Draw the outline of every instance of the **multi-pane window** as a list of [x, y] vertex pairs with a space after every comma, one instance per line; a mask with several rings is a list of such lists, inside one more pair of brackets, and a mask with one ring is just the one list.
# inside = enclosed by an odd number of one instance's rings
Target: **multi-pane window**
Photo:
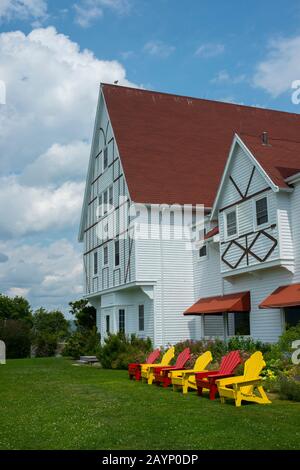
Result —
[[98, 272], [98, 252], [96, 252], [98, 251], [94, 252], [93, 263], [93, 270], [95, 276]]
[[263, 197], [263, 198], [256, 200], [256, 220], [257, 226], [259, 226], [268, 223], [268, 210], [267, 197]]
[[103, 264], [104, 266], [108, 265], [108, 246], [104, 246], [103, 249]]
[[114, 244], [114, 262], [115, 266], [119, 266], [120, 264], [120, 245], [119, 240], [116, 240]]
[[207, 246], [206, 244], [202, 246], [199, 251], [199, 257], [202, 258], [207, 256]]
[[113, 209], [113, 185], [112, 185], [104, 191], [99, 197], [99, 214], [98, 212], [99, 217], [101, 217], [105, 215], [109, 210]]
[[110, 332], [110, 315], [106, 315], [106, 333], [109, 334]]
[[125, 333], [125, 310], [123, 309], [119, 309], [119, 332]]
[[108, 147], [106, 146], [104, 147], [103, 156], [103, 170], [105, 170], [108, 166]]
[[139, 305], [139, 319], [138, 317], [139, 323], [139, 331], [144, 331], [144, 305]]
[[235, 209], [228, 212], [226, 214], [226, 227], [227, 235], [228, 237], [233, 236], [237, 234], [237, 218], [236, 211]]

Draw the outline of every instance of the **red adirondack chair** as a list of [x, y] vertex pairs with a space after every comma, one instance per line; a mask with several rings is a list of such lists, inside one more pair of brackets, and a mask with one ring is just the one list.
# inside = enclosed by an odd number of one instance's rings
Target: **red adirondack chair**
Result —
[[230, 377], [233, 375], [234, 371], [238, 365], [242, 362], [239, 351], [232, 351], [223, 357], [220, 366], [219, 370], [196, 373], [195, 375], [198, 393], [201, 397], [203, 388], [209, 389], [209, 398], [214, 401], [218, 389], [216, 384], [216, 380], [223, 378]]
[[174, 366], [167, 366], [156, 368], [154, 372], [155, 376], [154, 382], [159, 386], [161, 383], [164, 387], [168, 387], [171, 383], [171, 379], [168, 375], [169, 371], [174, 370], [182, 370], [184, 367], [186, 363], [190, 358], [190, 350], [189, 348], [185, 348], [178, 356], [176, 362]]
[[[130, 363], [128, 366], [128, 371], [130, 380], [131, 381], [134, 377], [136, 381], [141, 379], [141, 363]], [[147, 364], [153, 364], [159, 358], [160, 354], [160, 349], [156, 349], [150, 353], [145, 362]]]

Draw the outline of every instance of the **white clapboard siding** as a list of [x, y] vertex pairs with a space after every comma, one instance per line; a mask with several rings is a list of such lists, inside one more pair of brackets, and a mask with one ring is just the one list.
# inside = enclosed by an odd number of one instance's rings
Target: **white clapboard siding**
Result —
[[[240, 194], [229, 179], [230, 175], [237, 184], [242, 193], [245, 194], [251, 175], [253, 168], [253, 163], [243, 149], [238, 144], [234, 151], [232, 158], [228, 176], [225, 182], [219, 204], [219, 207], [226, 207], [233, 204], [241, 198]], [[268, 186], [263, 176], [256, 169], [248, 191], [248, 195], [254, 194], [264, 189]]]

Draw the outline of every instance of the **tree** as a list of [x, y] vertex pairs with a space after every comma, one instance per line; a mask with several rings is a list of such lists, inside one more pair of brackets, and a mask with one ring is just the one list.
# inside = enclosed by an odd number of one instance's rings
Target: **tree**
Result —
[[32, 311], [29, 303], [24, 297], [17, 296], [13, 298], [0, 294], [0, 319], [4, 319], [19, 320], [25, 321], [27, 324], [31, 325], [32, 321]]
[[30, 349], [31, 345], [30, 336], [30, 327], [25, 321], [21, 320], [3, 319], [5, 320], [0, 319], [0, 339], [4, 341], [6, 345], [6, 354], [8, 359], [23, 358], [30, 356]]
[[18, 296], [13, 298], [0, 294], [0, 339], [6, 343], [7, 357], [10, 358], [19, 358], [28, 357], [30, 354], [30, 330], [32, 323], [32, 311], [29, 303], [25, 298]]
[[80, 299], [80, 300], [69, 303], [70, 307], [70, 313], [75, 316], [75, 324], [77, 328], [81, 329], [81, 328], [90, 330], [96, 326], [96, 309], [92, 306], [88, 304], [88, 300]]
[[35, 347], [35, 352], [37, 356], [50, 356], [54, 355], [57, 348], [58, 342], [67, 338], [69, 334], [69, 323], [65, 318], [62, 312], [58, 311], [48, 311], [41, 307], [40, 309], [36, 310], [33, 317], [33, 326], [32, 331], [33, 339], [33, 343]]
[[100, 347], [100, 335], [97, 331], [96, 322], [96, 310], [93, 306], [89, 305], [87, 300], [81, 298], [81, 300], [70, 302], [70, 312], [75, 318], [76, 331], [72, 333], [72, 334], [68, 340], [64, 351], [64, 355], [70, 356], [77, 358], [81, 355], [97, 355]]

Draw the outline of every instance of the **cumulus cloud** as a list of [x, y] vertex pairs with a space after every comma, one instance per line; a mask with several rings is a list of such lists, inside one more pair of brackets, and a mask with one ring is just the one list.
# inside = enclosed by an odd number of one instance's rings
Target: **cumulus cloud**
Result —
[[165, 58], [169, 56], [175, 51], [175, 47], [171, 45], [167, 44], [162, 41], [158, 40], [154, 40], [152, 41], [148, 41], [144, 46], [144, 51], [153, 56], [162, 57], [160, 58]]
[[4, 262], [8, 261], [8, 256], [3, 253], [0, 253], [0, 263], [6, 263]]
[[130, 8], [130, 4], [129, 0], [83, 0], [80, 2], [74, 4], [75, 14], [75, 22], [84, 28], [89, 27], [94, 21], [103, 16], [105, 9], [109, 9], [119, 14], [129, 13], [128, 12]]
[[16, 19], [26, 20], [28, 19], [43, 20], [47, 15], [47, 4], [46, 0], [1, 0], [0, 5], [0, 21], [8, 21]]
[[209, 58], [217, 56], [221, 54], [225, 51], [225, 46], [222, 44], [208, 43], [200, 45], [196, 50], [194, 55], [205, 58]]
[[292, 82], [300, 78], [300, 62], [299, 58], [300, 44], [300, 36], [296, 36], [291, 38], [282, 38], [273, 40], [269, 43], [267, 55], [266, 59], [258, 63], [253, 79], [253, 84], [258, 87], [262, 88], [274, 97], [276, 97], [285, 92], [291, 89]]
[[6, 105], [0, 105], [0, 170], [2, 174], [0, 178], [0, 239], [5, 240], [0, 243], [0, 290], [12, 296], [19, 294], [26, 295], [35, 307], [41, 306], [65, 309], [67, 302], [82, 295], [82, 247], [67, 240], [71, 230], [75, 235], [78, 227], [84, 188], [84, 183], [100, 82], [111, 82], [118, 80], [120, 84], [133, 85], [127, 80], [125, 68], [118, 61], [104, 61], [99, 59], [89, 50], [81, 50], [79, 45], [51, 27], [35, 29], [27, 35], [19, 31], [0, 34], [0, 80], [5, 81], [7, 93]]
[[24, 236], [24, 235], [47, 231], [51, 232], [72, 227], [78, 223], [82, 201], [84, 187], [84, 183], [66, 182], [58, 187], [43, 187], [25, 186], [20, 184], [17, 177], [13, 176], [2, 177], [0, 181], [0, 234], [4, 237], [10, 238]]
[[90, 147], [89, 143], [81, 141], [75, 141], [65, 145], [55, 143], [44, 153], [26, 167], [19, 179], [22, 184], [39, 186], [43, 186], [51, 184], [57, 185], [67, 180], [78, 181], [82, 181], [86, 175], [88, 158]]
[[65, 310], [68, 301], [78, 298], [82, 291], [82, 269], [81, 256], [78, 247], [63, 238], [46, 246], [39, 244], [30, 245], [14, 241], [0, 242], [0, 248], [1, 252], [5, 252], [10, 260], [2, 266], [0, 273], [0, 280], [2, 291], [7, 295], [25, 295], [30, 301], [35, 309], [41, 305], [47, 308], [58, 308]]
[[7, 97], [6, 106], [1, 106], [0, 121], [0, 152], [1, 156], [0, 171], [20, 171], [54, 144], [67, 145], [74, 140], [89, 141], [91, 137], [100, 81], [111, 82], [118, 80], [120, 84], [132, 85], [126, 78], [126, 72], [123, 66], [115, 60], [105, 61], [97, 59], [90, 50], [83, 50], [66, 36], [58, 33], [53, 27], [35, 29], [27, 35], [19, 31], [0, 34], [0, 63], [1, 79], [6, 83]]

